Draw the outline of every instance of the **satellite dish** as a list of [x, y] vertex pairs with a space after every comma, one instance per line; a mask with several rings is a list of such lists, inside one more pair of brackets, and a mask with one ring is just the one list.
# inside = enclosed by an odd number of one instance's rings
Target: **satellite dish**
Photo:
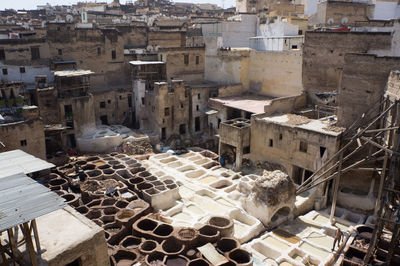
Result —
[[124, 14], [122, 18], [125, 20], [127, 19], [126, 14], [125, 16]]
[[152, 52], [154, 50], [153, 46], [149, 45], [148, 45], [146, 49], [148, 50], [146, 51]]
[[67, 15], [66, 17], [66, 21], [69, 22], [73, 22], [73, 16], [71, 15]]
[[341, 24], [346, 25], [348, 22], [348, 18], [347, 17], [343, 17], [341, 20]]
[[332, 25], [334, 23], [334, 19], [333, 18], [329, 18], [327, 22], [327, 24]]
[[158, 44], [155, 48], [155, 51], [158, 52], [160, 48], [160, 46]]

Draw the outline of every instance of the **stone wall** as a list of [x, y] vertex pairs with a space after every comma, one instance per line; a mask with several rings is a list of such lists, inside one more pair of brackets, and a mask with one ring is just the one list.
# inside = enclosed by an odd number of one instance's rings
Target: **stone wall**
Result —
[[[314, 172], [320, 167], [322, 160], [320, 153], [320, 147], [325, 147], [328, 158], [334, 154], [338, 150], [339, 142], [337, 137], [315, 131], [302, 129], [296, 127], [281, 125], [277, 123], [271, 123], [262, 119], [262, 116], [253, 116], [251, 123], [251, 153], [249, 157], [253, 161], [267, 161], [273, 163], [280, 164], [286, 168], [288, 174], [292, 177], [294, 169], [293, 166], [301, 167], [309, 171]], [[300, 141], [307, 143], [307, 152], [300, 151]], [[270, 140], [272, 140], [272, 147], [270, 147]]]
[[[388, 79], [391, 70], [399, 66], [400, 62], [400, 57], [378, 57], [374, 55], [360, 54], [346, 54], [344, 68], [341, 83], [339, 97], [339, 106], [338, 121], [340, 125], [346, 127], [350, 125], [361, 116], [361, 114], [366, 112], [382, 99]], [[379, 108], [375, 113], [379, 112]]]
[[110, 90], [93, 92], [93, 105], [95, 117], [96, 125], [102, 125], [101, 117], [106, 116], [109, 125], [131, 125], [132, 121], [133, 103], [133, 92], [131, 88], [124, 89], [120, 89]]
[[121, 33], [114, 29], [92, 29], [74, 28], [74, 25], [63, 23], [47, 24], [47, 31], [49, 44], [50, 48], [51, 58], [56, 61], [73, 60], [77, 60], [77, 68], [86, 69], [96, 72], [91, 76], [91, 82], [93, 89], [129, 85], [129, 66], [124, 60], [124, 39]]
[[172, 81], [171, 88], [168, 88], [168, 84], [164, 82], [156, 83], [153, 91], [146, 93], [145, 99], [146, 109], [148, 115], [147, 117], [148, 129], [150, 129], [162, 139], [162, 133], [164, 127], [165, 129], [165, 139], [169, 138], [173, 135], [180, 135], [179, 131], [181, 125], [185, 125], [186, 133], [189, 133], [188, 126], [189, 128], [189, 97], [186, 97], [185, 88], [183, 81], [176, 80]]
[[32, 155], [42, 159], [46, 159], [46, 151], [44, 130], [43, 121], [39, 118], [34, 118], [23, 121], [14, 123], [6, 124], [0, 124], [0, 141], [5, 145], [5, 149], [1, 144], [0, 147], [0, 152], [8, 151], [18, 149], [22, 150]]
[[344, 58], [346, 53], [372, 53], [383, 54], [390, 51], [391, 43], [391, 33], [367, 32], [327, 32], [307, 31], [305, 37], [305, 41], [303, 49], [303, 65], [302, 76], [303, 86], [308, 95], [311, 99], [315, 100], [315, 93], [324, 92], [330, 92], [338, 90], [342, 72], [345, 62]]
[[186, 32], [180, 31], [149, 31], [148, 34], [148, 45], [150, 45], [154, 48], [158, 47], [162, 48], [179, 47], [184, 47], [186, 44]]
[[[196, 80], [200, 80], [204, 78], [205, 64], [205, 51], [204, 47], [179, 47], [177, 48], [163, 48], [159, 50], [160, 59], [166, 63], [166, 68], [167, 80], [174, 79], [184, 80], [184, 81], [188, 82]], [[187, 65], [185, 60], [185, 56], [187, 59]]]

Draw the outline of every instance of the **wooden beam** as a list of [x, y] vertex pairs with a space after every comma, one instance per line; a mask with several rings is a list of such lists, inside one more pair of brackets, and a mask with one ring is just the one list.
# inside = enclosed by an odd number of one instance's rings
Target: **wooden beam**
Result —
[[383, 112], [377, 117], [369, 124], [368, 123], [367, 127], [358, 132], [357, 133], [357, 134], [352, 137], [350, 141], [335, 154], [321, 167], [308, 179], [297, 189], [299, 189], [303, 187], [307, 184], [311, 182], [314, 178], [318, 174], [328, 165], [339, 155], [347, 149], [356, 139], [360, 137], [373, 125], [389, 112], [397, 103], [394, 103], [391, 105]]
[[[335, 173], [329, 176], [315, 184], [309, 185], [311, 186], [307, 188], [303, 188], [297, 191], [296, 190], [296, 195], [298, 195], [312, 188], [330, 180], [334, 178], [338, 173], [339, 172], [335, 172]], [[353, 168], [364, 163], [368, 163], [377, 161], [379, 159], [373, 158], [374, 159], [369, 158], [365, 158], [349, 166], [342, 170], [342, 173], [345, 173], [349, 171]], [[374, 154], [381, 152], [381, 150], [375, 153]]]
[[378, 193], [377, 199], [375, 204], [374, 215], [375, 217], [378, 213], [378, 211], [380, 207], [380, 200], [382, 196], [383, 189], [385, 177], [386, 175], [386, 171], [388, 160], [388, 152], [385, 152], [385, 155], [383, 165], [383, 169], [380, 178], [379, 188]]
[[343, 151], [340, 155], [339, 164], [338, 174], [334, 180], [334, 183], [333, 200], [331, 208], [330, 221], [331, 225], [333, 225], [335, 221], [333, 219], [336, 207], [337, 198], [339, 186], [341, 174], [342, 174]]
[[361, 137], [362, 139], [366, 141], [370, 144], [383, 150], [384, 150], [392, 155], [395, 155], [400, 156], [400, 153], [390, 150], [390, 149], [383, 146], [377, 143], [370, 139], [365, 137]]
[[39, 238], [39, 234], [38, 233], [36, 220], [35, 219], [31, 221], [31, 228], [33, 228], [34, 235], [37, 251], [38, 254], [40, 254], [41, 250], [40, 242]]
[[37, 258], [36, 255], [29, 227], [28, 223], [24, 223], [22, 226], [26, 244], [26, 249], [28, 250], [31, 263], [32, 266], [38, 266]]
[[387, 128], [383, 128], [370, 130], [368, 130], [364, 133], [370, 134], [368, 133], [374, 133], [387, 131], [396, 130], [400, 128], [400, 127], [391, 127]]

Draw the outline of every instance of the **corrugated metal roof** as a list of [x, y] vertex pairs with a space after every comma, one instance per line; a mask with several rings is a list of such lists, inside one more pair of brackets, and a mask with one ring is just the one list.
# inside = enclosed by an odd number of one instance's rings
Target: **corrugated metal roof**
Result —
[[0, 179], [0, 232], [44, 215], [67, 206], [63, 199], [49, 189], [22, 173], [9, 176]]
[[0, 153], [0, 179], [5, 177], [19, 173], [29, 174], [34, 172], [52, 168], [56, 166], [55, 165], [33, 156], [21, 150], [15, 150], [11, 151]]

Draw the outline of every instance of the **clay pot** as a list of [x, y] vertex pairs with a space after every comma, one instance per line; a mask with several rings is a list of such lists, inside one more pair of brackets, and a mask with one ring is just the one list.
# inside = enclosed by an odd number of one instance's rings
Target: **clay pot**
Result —
[[253, 265], [253, 260], [252, 255], [248, 252], [244, 250], [239, 248], [232, 251], [228, 254], [228, 258], [237, 265], [244, 266], [248, 266]]
[[153, 231], [153, 235], [157, 240], [161, 241], [169, 238], [172, 236], [174, 229], [171, 225], [167, 224], [159, 224], [155, 230]]
[[94, 170], [96, 167], [94, 164], [87, 164], [83, 166], [82, 169], [84, 171]]
[[126, 181], [134, 177], [134, 175], [133, 175], [127, 170], [118, 170], [117, 173], [121, 178], [121, 182], [122, 180]]
[[162, 252], [168, 255], [176, 255], [180, 254], [185, 250], [185, 246], [174, 238], [164, 240], [161, 244]]
[[153, 265], [166, 265], [164, 264], [166, 256], [166, 255], [160, 252], [155, 252], [151, 254], [150, 254], [145, 257], [145, 263], [150, 266]]
[[125, 226], [120, 224], [117, 222], [112, 222], [114, 223], [110, 223], [103, 226], [104, 229], [110, 236], [107, 242], [111, 245], [119, 245], [125, 235], [126, 235], [127, 231]]
[[85, 206], [80, 206], [75, 209], [80, 213], [84, 215], [88, 213], [89, 212], [89, 208], [88, 208]]
[[135, 216], [135, 212], [133, 210], [125, 209], [120, 209], [116, 215], [116, 220], [123, 224], [124, 224], [128, 227], [129, 227], [133, 224]]
[[58, 179], [53, 179], [49, 181], [49, 188], [54, 191], [55, 190], [68, 190], [69, 185], [68, 184], [67, 180], [60, 178], [56, 178]]
[[139, 249], [140, 253], [145, 254], [149, 254], [154, 253], [154, 252], [157, 248], [158, 247], [158, 243], [156, 241], [152, 240], [146, 240], [139, 245]]
[[[90, 201], [85, 205], [89, 208], [96, 208], [101, 206], [102, 200], [100, 199], [92, 199], [90, 200], [89, 198]], [[84, 202], [88, 200], [88, 199], [83, 199]]]
[[140, 167], [134, 167], [131, 169], [130, 170], [131, 174], [136, 175], [141, 172], [145, 171], [147, 169], [143, 167], [138, 166]]
[[155, 221], [147, 218], [142, 218], [135, 222], [134, 226], [133, 224], [133, 229], [138, 232], [141, 233], [146, 233], [146, 234], [150, 233], [158, 226], [158, 222]]
[[207, 224], [216, 228], [221, 233], [221, 237], [229, 237], [233, 236], [234, 229], [234, 225], [231, 219], [225, 217], [219, 216], [213, 216], [208, 220]]
[[77, 195], [76, 194], [68, 193], [60, 196], [65, 199], [67, 204], [72, 205], [70, 206], [78, 207], [79, 205], [79, 199]]
[[214, 243], [220, 239], [220, 231], [218, 231], [215, 227], [208, 225], [206, 225], [199, 229], [198, 245], [202, 246], [203, 245], [207, 243]]
[[85, 173], [87, 174], [90, 179], [91, 177], [91, 179], [100, 177], [102, 175], [102, 171], [97, 169], [93, 170], [90, 170]]
[[100, 205], [103, 207], [110, 207], [115, 205], [113, 204], [115, 204], [117, 200], [113, 198], [107, 198], [102, 200]]
[[113, 175], [115, 172], [115, 170], [110, 168], [106, 168], [108, 169], [103, 169], [102, 171], [104, 176], [105, 175]]
[[139, 256], [139, 254], [132, 250], [118, 249], [117, 249], [115, 253], [111, 256], [112, 264], [116, 265], [131, 265], [135, 264], [138, 260]]
[[139, 238], [134, 236], [126, 236], [120, 243], [120, 247], [123, 248], [128, 249], [137, 248], [142, 242], [143, 241]]
[[182, 229], [178, 229], [174, 236], [178, 241], [185, 245], [186, 248], [189, 249], [193, 248], [197, 246], [197, 243], [199, 235], [199, 231], [193, 228], [180, 228]]
[[216, 244], [216, 246], [217, 250], [224, 254], [229, 252], [240, 247], [240, 243], [235, 239], [234, 238], [222, 237]]
[[124, 200], [118, 200], [114, 205], [118, 208], [122, 209], [127, 207], [129, 204], [130, 203]]
[[100, 210], [92, 209], [85, 215], [88, 219], [95, 220], [93, 219], [97, 219], [100, 218], [102, 214]]

